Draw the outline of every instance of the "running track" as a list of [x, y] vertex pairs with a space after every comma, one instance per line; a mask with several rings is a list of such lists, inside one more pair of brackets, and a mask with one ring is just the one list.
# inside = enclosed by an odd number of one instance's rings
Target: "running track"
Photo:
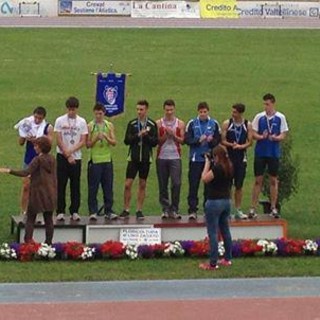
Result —
[[65, 283], [15, 284], [0, 284], [0, 319], [13, 320], [38, 320], [43, 319], [50, 320], [57, 319], [98, 320], [102, 319], [173, 320], [231, 319], [262, 320], [320, 320], [320, 277], [313, 278], [282, 278], [215, 280], [153, 281]]

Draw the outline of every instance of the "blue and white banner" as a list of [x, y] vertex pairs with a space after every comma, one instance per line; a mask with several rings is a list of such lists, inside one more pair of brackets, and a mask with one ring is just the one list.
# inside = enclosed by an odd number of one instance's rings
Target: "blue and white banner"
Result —
[[129, 0], [118, 1], [108, 0], [93, 0], [89, 1], [85, 0], [59, 0], [59, 15], [103, 15], [110, 16], [108, 15], [123, 16], [130, 16], [131, 10], [131, 5]]
[[111, 117], [119, 114], [124, 113], [126, 92], [125, 88], [126, 84], [126, 74], [108, 73], [109, 74], [97, 73], [96, 92], [96, 101], [101, 103], [105, 106], [106, 112], [106, 116]]

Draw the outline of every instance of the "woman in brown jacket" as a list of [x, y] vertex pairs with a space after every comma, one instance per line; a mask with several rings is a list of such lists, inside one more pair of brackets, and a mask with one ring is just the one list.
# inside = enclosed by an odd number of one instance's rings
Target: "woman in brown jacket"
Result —
[[56, 208], [57, 187], [56, 184], [56, 163], [54, 157], [49, 154], [51, 147], [51, 143], [47, 137], [40, 137], [35, 140], [34, 147], [38, 155], [31, 162], [27, 169], [23, 170], [14, 170], [6, 168], [0, 168], [0, 173], [8, 173], [20, 177], [25, 177], [30, 176], [31, 180], [30, 189], [29, 202], [27, 212], [27, 219], [25, 227], [25, 234], [24, 241], [27, 243], [32, 241], [34, 226], [37, 214], [39, 213], [43, 213], [46, 232], [46, 237], [45, 242], [50, 245], [52, 244], [53, 232], [54, 232], [53, 221], [53, 212]]

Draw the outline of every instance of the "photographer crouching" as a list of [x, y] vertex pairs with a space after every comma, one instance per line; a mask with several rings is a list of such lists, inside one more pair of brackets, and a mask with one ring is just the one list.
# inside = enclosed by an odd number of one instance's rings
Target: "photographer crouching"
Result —
[[[207, 228], [210, 244], [210, 262], [199, 264], [199, 268], [205, 270], [215, 270], [219, 268], [219, 265], [226, 266], [231, 266], [232, 250], [232, 241], [229, 226], [229, 220], [231, 205], [231, 189], [233, 173], [233, 169], [232, 164], [228, 157], [227, 151], [225, 147], [219, 145], [212, 150], [212, 153], [205, 154], [205, 164], [201, 178], [205, 185], [206, 198], [207, 200], [205, 204], [205, 213]], [[224, 242], [225, 252], [225, 257], [218, 261], [218, 234], [220, 230]]]

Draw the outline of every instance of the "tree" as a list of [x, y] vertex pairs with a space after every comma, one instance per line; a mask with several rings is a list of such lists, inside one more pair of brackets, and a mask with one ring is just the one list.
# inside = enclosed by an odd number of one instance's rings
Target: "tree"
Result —
[[[281, 154], [279, 166], [278, 183], [278, 195], [277, 206], [279, 211], [284, 202], [289, 200], [291, 196], [297, 193], [299, 184], [298, 176], [300, 168], [300, 162], [297, 156], [293, 157], [292, 153], [292, 149], [293, 141], [292, 137], [289, 133], [284, 141], [281, 142]], [[269, 181], [268, 176], [269, 175], [265, 174], [262, 192], [270, 200], [270, 196]], [[270, 212], [270, 201], [261, 201], [260, 203], [264, 206], [264, 212]]]

